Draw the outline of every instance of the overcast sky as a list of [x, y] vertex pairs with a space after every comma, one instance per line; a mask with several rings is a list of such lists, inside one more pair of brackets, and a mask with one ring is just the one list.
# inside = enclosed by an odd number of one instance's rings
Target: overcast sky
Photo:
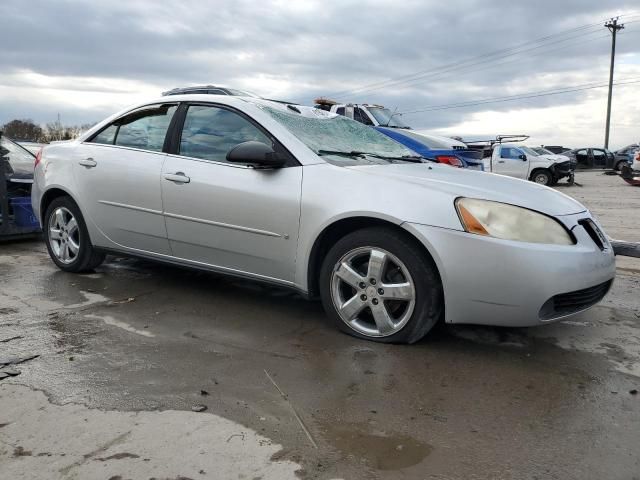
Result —
[[[627, 25], [618, 38], [616, 82], [640, 80], [640, 9], [636, 0], [501, 0], [285, 1], [196, 1], [164, 2], [160, 0], [1, 0], [0, 13], [0, 124], [15, 118], [30, 118], [39, 123], [53, 121], [59, 113], [64, 124], [96, 122], [129, 104], [153, 97], [174, 86], [210, 83], [251, 90], [263, 96], [311, 104], [316, 95], [329, 95], [345, 101], [380, 103], [403, 112], [465, 102], [607, 82], [611, 41], [603, 22], [615, 14]], [[408, 114], [403, 119], [410, 125], [449, 135], [484, 137], [506, 132], [531, 134], [531, 144], [596, 145], [603, 144], [607, 89], [600, 88], [557, 95]], [[610, 147], [615, 148], [640, 140], [640, 83], [615, 86]]]

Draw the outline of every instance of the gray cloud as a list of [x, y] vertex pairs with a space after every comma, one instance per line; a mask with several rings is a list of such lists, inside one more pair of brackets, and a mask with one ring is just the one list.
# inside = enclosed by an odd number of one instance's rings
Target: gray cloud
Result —
[[[0, 20], [0, 60], [3, 74], [26, 69], [47, 76], [137, 80], [164, 88], [193, 83], [219, 83], [235, 86], [262, 75], [291, 82], [284, 95], [289, 99], [309, 103], [316, 97], [450, 64], [591, 23], [595, 26], [556, 39], [575, 37], [564, 42], [444, 74], [428, 76], [411, 84], [355, 93], [345, 99], [383, 103], [406, 111], [422, 106], [460, 102], [607, 79], [609, 40], [601, 23], [608, 16], [637, 7], [633, 1], [575, 0], [526, 2], [469, 0], [424, 2], [419, 0], [358, 2], [354, 1], [326, 2], [308, 10], [298, 2], [256, 2], [245, 0], [208, 2], [190, 1], [163, 3], [151, 0], [74, 1], [4, 0]], [[106, 108], [78, 111], [67, 105], [14, 104], [6, 98], [0, 100], [0, 122], [16, 116], [46, 121], [54, 110], [83, 121], [99, 120]], [[513, 107], [512, 103], [418, 114], [405, 118], [420, 127], [441, 128], [456, 124], [464, 115], [485, 110], [506, 110]], [[540, 107], [577, 102], [584, 94], [578, 93], [518, 101], [517, 106]], [[622, 35], [618, 52], [640, 54], [640, 41], [625, 42]], [[628, 33], [640, 28], [639, 23], [629, 26]], [[258, 92], [270, 96], [267, 87]]]

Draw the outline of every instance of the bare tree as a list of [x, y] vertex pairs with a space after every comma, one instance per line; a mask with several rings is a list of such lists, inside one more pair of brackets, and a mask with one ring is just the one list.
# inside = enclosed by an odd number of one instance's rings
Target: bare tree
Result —
[[29, 141], [38, 142], [42, 141], [44, 137], [44, 133], [42, 128], [29, 119], [20, 120], [16, 119], [5, 124], [2, 128], [3, 131], [6, 136], [15, 140], [22, 141]]

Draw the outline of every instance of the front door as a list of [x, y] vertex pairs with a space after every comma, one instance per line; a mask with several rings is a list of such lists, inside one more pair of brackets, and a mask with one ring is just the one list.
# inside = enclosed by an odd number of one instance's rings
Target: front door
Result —
[[608, 159], [606, 150], [602, 149], [592, 148], [593, 164], [593, 168], [606, 168]]
[[580, 149], [575, 152], [576, 161], [578, 166], [583, 168], [587, 168], [592, 166], [592, 162], [589, 155], [588, 149]]
[[168, 155], [163, 170], [163, 198], [168, 236], [174, 256], [202, 264], [212, 265], [231, 272], [250, 274], [289, 282], [293, 281], [299, 222], [302, 175], [302, 167], [298, 165], [269, 170], [254, 169], [250, 166], [228, 163], [226, 154], [239, 143], [252, 140], [270, 144], [277, 152], [281, 148], [269, 134], [244, 115], [228, 108], [210, 105], [189, 105], [184, 115], [184, 121], [176, 155]]
[[528, 179], [529, 163], [524, 152], [516, 147], [504, 146], [499, 146], [499, 154], [494, 156], [492, 168], [492, 172], [513, 177], [524, 179]]
[[148, 106], [127, 114], [101, 130], [78, 149], [74, 161], [74, 174], [78, 185], [79, 199], [87, 220], [93, 222], [113, 244], [100, 246], [120, 247], [163, 254], [170, 254], [164, 218], [162, 214], [161, 177], [162, 165], [166, 157], [162, 151], [169, 124], [178, 106], [174, 104]]

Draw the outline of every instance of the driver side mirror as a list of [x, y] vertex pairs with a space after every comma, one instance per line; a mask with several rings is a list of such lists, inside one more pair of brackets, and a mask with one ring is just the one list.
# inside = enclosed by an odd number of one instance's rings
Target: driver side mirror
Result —
[[527, 156], [525, 154], [521, 154], [517, 157], [523, 161], [527, 161]]
[[227, 161], [234, 163], [244, 163], [252, 165], [259, 168], [276, 168], [281, 167], [286, 163], [286, 159], [282, 158], [274, 151], [272, 147], [261, 142], [255, 141], [249, 141], [238, 144], [227, 153], [226, 157]]

